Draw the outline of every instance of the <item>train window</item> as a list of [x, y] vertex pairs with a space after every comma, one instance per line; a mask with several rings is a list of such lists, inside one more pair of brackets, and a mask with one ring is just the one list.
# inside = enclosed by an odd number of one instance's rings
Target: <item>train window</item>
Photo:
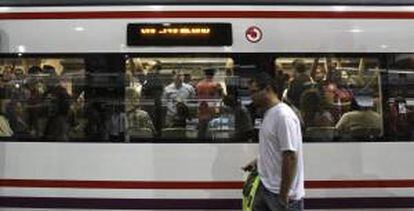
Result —
[[0, 123], [0, 137], [4, 140], [31, 141], [91, 141], [116, 140], [117, 136], [113, 135], [122, 131], [123, 126], [110, 121], [115, 119], [113, 114], [119, 113], [122, 108], [123, 90], [123, 79], [119, 63], [121, 56], [103, 55], [74, 58], [68, 57], [62, 58], [32, 57], [34, 58], [18, 57], [0, 59], [0, 70], [1, 74], [0, 95], [1, 108]]
[[57, 57], [37, 57], [19, 56], [8, 58], [0, 57], [0, 137], [5, 140], [115, 142], [228, 143], [257, 142], [262, 116], [252, 105], [248, 89], [250, 78], [259, 71], [267, 71], [283, 92], [279, 93], [281, 98], [293, 108], [302, 121], [304, 140], [321, 142], [342, 141], [396, 141], [413, 140], [414, 80], [414, 54], [362, 55], [320, 55], [312, 54], [299, 56], [271, 54], [244, 54], [222, 55], [209, 54], [191, 55], [187, 54], [159, 56], [146, 55], [142, 56], [115, 54], [86, 54]]
[[296, 110], [302, 121], [304, 130], [304, 141], [360, 141], [379, 140], [383, 135], [382, 113], [381, 102], [381, 92], [379, 84], [380, 72], [380, 62], [378, 58], [362, 57], [322, 57], [280, 57], [275, 60], [276, 70], [275, 76], [278, 82], [285, 90], [282, 97], [284, 101], [289, 103]]
[[[41, 139], [68, 140], [70, 133], [77, 134], [77, 126], [72, 128], [69, 119], [73, 111], [77, 119], [83, 113], [84, 99], [85, 92], [84, 88], [85, 74], [84, 61], [81, 59], [31, 58], [12, 58], [8, 59], [0, 59], [1, 79], [0, 92], [1, 112], [0, 137], [11, 137], [19, 139]], [[76, 102], [71, 104], [72, 99]]]
[[[194, 141], [201, 142], [234, 142], [249, 141], [253, 130], [250, 114], [244, 105], [249, 102], [238, 93], [243, 92], [242, 83], [247, 84], [245, 79], [241, 76], [240, 72], [234, 69], [234, 60], [229, 57], [158, 57], [144, 58], [136, 57], [126, 60], [125, 107], [127, 123], [127, 137], [131, 142], [145, 140], [149, 138], [161, 141], [188, 142]], [[247, 97], [246, 91], [243, 95]]]
[[382, 81], [384, 96], [384, 109], [386, 113], [387, 120], [385, 125], [387, 136], [391, 141], [403, 141], [405, 140], [414, 141], [414, 54], [398, 54], [389, 56], [389, 68], [387, 72], [383, 74]]

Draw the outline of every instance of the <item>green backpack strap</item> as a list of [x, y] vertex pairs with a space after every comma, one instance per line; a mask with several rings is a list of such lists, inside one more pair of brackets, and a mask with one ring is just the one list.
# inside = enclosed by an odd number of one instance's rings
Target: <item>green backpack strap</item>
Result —
[[245, 181], [243, 187], [243, 198], [242, 203], [243, 211], [253, 211], [254, 200], [255, 198], [256, 192], [259, 186], [260, 182], [260, 178], [257, 171], [252, 171], [245, 177]]

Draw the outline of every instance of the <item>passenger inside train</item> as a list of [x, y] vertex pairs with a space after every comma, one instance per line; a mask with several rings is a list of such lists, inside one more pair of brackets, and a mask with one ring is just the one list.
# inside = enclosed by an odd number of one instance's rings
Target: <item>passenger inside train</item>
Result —
[[278, 55], [269, 55], [271, 63], [266, 65], [248, 64], [239, 61], [238, 57], [196, 57], [192, 56], [172, 57], [129, 57], [119, 63], [108, 64], [92, 57], [82, 58], [0, 58], [0, 71], [1, 75], [0, 92], [1, 101], [0, 136], [3, 140], [58, 141], [135, 142], [198, 142], [205, 143], [228, 142], [255, 142], [262, 115], [253, 109], [247, 92], [248, 76], [258, 71], [268, 71], [285, 91], [282, 98], [297, 111], [297, 115], [303, 120], [304, 141], [413, 141], [414, 105], [414, 54], [396, 54], [388, 56], [369, 55], [365, 56], [306, 55], [297, 57]]

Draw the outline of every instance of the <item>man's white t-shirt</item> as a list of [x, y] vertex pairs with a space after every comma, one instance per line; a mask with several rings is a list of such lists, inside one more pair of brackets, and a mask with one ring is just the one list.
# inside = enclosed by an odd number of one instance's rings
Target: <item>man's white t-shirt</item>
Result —
[[181, 88], [177, 88], [174, 82], [164, 88], [163, 98], [167, 100], [168, 100], [167, 105], [167, 125], [170, 123], [171, 119], [176, 113], [176, 106], [177, 100], [184, 100], [194, 98], [195, 94], [195, 90], [194, 89], [191, 85], [184, 83], [179, 87]]
[[289, 195], [290, 198], [296, 200], [300, 199], [305, 195], [304, 186], [303, 160], [302, 147], [302, 138], [300, 122], [293, 110], [287, 105], [283, 103], [278, 103], [278, 104], [267, 110], [263, 119], [259, 134], [259, 145], [258, 168], [260, 178], [264, 186], [270, 191], [276, 194], [279, 194], [282, 176], [282, 155], [283, 151], [293, 151], [297, 153], [297, 166], [296, 175], [293, 180]]

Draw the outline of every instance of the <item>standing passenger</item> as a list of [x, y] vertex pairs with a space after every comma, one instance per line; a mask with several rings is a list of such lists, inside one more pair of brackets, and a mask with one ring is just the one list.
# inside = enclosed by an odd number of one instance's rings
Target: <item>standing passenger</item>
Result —
[[204, 69], [205, 77], [204, 79], [197, 83], [196, 88], [197, 98], [200, 99], [199, 104], [199, 110], [198, 115], [199, 119], [198, 128], [198, 138], [205, 138], [208, 126], [208, 123], [214, 115], [214, 110], [210, 108], [215, 106], [212, 99], [221, 99], [223, 92], [221, 85], [213, 80], [216, 70], [217, 69], [209, 68], [208, 69]]
[[205, 78], [199, 82], [196, 86], [197, 97], [200, 99], [220, 99], [223, 94], [223, 90], [220, 84], [219, 83], [214, 81], [214, 77], [216, 70], [216, 69], [209, 68], [204, 70], [205, 76]]
[[184, 75], [180, 72], [176, 72], [175, 74], [174, 72], [174, 82], [165, 87], [163, 97], [167, 102], [167, 113], [166, 118], [167, 126], [171, 128], [173, 124], [173, 120], [176, 116], [178, 112], [177, 111], [177, 102], [186, 102], [187, 99], [191, 99], [195, 97], [195, 92], [194, 88], [190, 85], [183, 82], [184, 78], [183, 79]]
[[70, 96], [65, 88], [59, 85], [53, 88], [49, 91], [51, 99], [50, 98], [50, 103], [48, 111], [48, 117], [45, 130], [44, 135], [47, 140], [60, 141], [69, 141], [68, 133], [69, 135], [69, 122], [70, 100]]
[[141, 92], [144, 99], [151, 99], [154, 103], [153, 107], [149, 111], [150, 115], [156, 131], [156, 137], [160, 136], [163, 125], [163, 117], [162, 100], [161, 100], [164, 88], [163, 82], [160, 76], [160, 72], [162, 68], [162, 65], [160, 61], [155, 61], [154, 65], [150, 69], [151, 71], [147, 74], [146, 79], [143, 83]]
[[299, 108], [300, 104], [300, 97], [303, 92], [308, 88], [312, 87], [313, 83], [308, 71], [304, 60], [300, 59], [295, 59], [292, 64], [294, 71], [294, 77], [292, 81], [291, 81], [287, 92], [287, 96], [290, 102], [297, 108]]
[[278, 94], [281, 90], [277, 90], [277, 86], [272, 82], [271, 77], [264, 73], [259, 73], [251, 82], [250, 87], [251, 97], [254, 104], [260, 111], [264, 112], [264, 118], [259, 133], [259, 156], [242, 169], [247, 170], [257, 167], [261, 182], [256, 193], [255, 201], [253, 207], [255, 211], [303, 210], [304, 180], [302, 150], [302, 138], [300, 122], [293, 110], [279, 99]]

